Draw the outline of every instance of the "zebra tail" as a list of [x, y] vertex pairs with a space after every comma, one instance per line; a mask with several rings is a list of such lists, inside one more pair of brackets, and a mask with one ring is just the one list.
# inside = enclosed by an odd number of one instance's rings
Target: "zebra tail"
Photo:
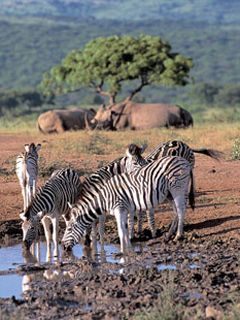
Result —
[[189, 203], [193, 211], [195, 208], [195, 192], [194, 179], [193, 172], [191, 169], [190, 176], [191, 183], [190, 186], [189, 199]]
[[191, 150], [195, 153], [198, 153], [203, 154], [212, 158], [219, 161], [222, 157], [223, 157], [224, 153], [220, 151], [211, 149], [201, 148], [203, 149], [193, 149]]

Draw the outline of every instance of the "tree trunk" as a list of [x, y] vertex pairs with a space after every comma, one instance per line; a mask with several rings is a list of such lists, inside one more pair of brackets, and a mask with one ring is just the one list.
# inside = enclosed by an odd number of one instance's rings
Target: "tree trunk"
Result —
[[116, 95], [110, 95], [109, 100], [109, 104], [111, 105], [115, 104], [116, 100]]

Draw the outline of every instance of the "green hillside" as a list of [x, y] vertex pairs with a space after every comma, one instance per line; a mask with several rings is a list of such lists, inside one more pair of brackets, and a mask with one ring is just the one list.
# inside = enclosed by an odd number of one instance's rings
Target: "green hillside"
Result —
[[[16, 105], [11, 103], [12, 98], [22, 104], [25, 98], [25, 92], [30, 92], [30, 96], [42, 79], [42, 74], [61, 61], [72, 49], [81, 48], [89, 41], [97, 37], [124, 34], [134, 35], [147, 34], [160, 36], [171, 44], [174, 50], [193, 59], [194, 65], [191, 74], [193, 84], [183, 88], [171, 88], [147, 87], [137, 96], [140, 101], [164, 101], [188, 104], [191, 108], [194, 103], [220, 106], [231, 105], [240, 105], [240, 13], [240, 2], [236, 0], [225, 1], [221, 0], [171, 0], [150, 0], [146, 1], [128, 0], [1, 0], [0, 15], [0, 90], [1, 106]], [[92, 92], [83, 88], [79, 93], [58, 98], [57, 103], [62, 104], [76, 103], [80, 101], [86, 103], [99, 102], [99, 98]], [[29, 109], [30, 102], [26, 102], [24, 111]], [[129, 90], [130, 84], [126, 84], [124, 93]]]
[[33, 87], [37, 85], [41, 79], [43, 73], [55, 64], [59, 63], [70, 50], [81, 47], [90, 40], [99, 36], [108, 36], [114, 34], [127, 34], [136, 35], [142, 33], [154, 35], [158, 35], [170, 42], [174, 50], [178, 51], [185, 55], [193, 58], [194, 63], [194, 67], [191, 74], [196, 82], [215, 82], [221, 84], [240, 82], [240, 52], [239, 48], [240, 28], [237, 28], [197, 23], [182, 22], [180, 29], [177, 21], [165, 21], [125, 22], [107, 21], [88, 19], [80, 22], [74, 21], [56, 21], [52, 19], [27, 18], [23, 19], [14, 18], [10, 19], [0, 18], [0, 87], [5, 88]]
[[167, 20], [178, 20], [207, 21], [213, 23], [240, 23], [240, 18], [239, 14], [240, 10], [240, 2], [237, 0], [186, 0], [182, 1], [176, 0], [149, 0], [147, 1], [131, 0], [56, 0], [1, 0], [1, 7], [0, 12], [3, 14], [25, 16], [45, 16], [53, 17], [60, 16], [81, 18], [94, 17], [100, 19], [137, 20], [147, 20], [163, 18]]

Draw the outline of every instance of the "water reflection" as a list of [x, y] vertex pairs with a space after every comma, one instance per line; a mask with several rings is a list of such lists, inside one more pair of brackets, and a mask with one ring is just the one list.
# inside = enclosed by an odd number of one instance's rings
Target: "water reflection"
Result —
[[39, 282], [45, 279], [49, 281], [56, 281], [64, 279], [65, 280], [73, 279], [75, 274], [70, 271], [63, 271], [57, 268], [52, 268], [42, 271], [38, 272], [26, 273], [26, 274], [22, 276], [22, 293], [25, 294], [29, 291], [32, 290], [33, 283]]
[[[98, 265], [107, 263], [118, 264], [129, 262], [130, 258], [134, 260], [136, 255], [140, 253], [144, 250], [144, 246], [141, 244], [134, 245], [133, 249], [135, 256], [133, 257], [125, 257], [119, 253], [119, 246], [116, 245], [106, 244], [103, 251], [99, 242], [96, 247], [92, 249], [86, 246], [79, 244], [74, 247], [71, 255], [66, 257], [64, 255], [60, 255], [58, 259], [52, 258], [46, 258], [47, 249], [45, 242], [40, 242], [39, 250], [32, 252], [22, 250], [22, 243], [8, 247], [0, 248], [0, 297], [9, 297], [13, 295], [17, 298], [21, 298], [21, 293], [25, 294], [35, 285], [36, 281], [40, 281], [45, 278], [49, 281], [57, 281], [60, 279], [72, 279], [75, 275], [73, 271], [64, 271], [59, 268], [59, 262], [70, 262], [83, 257], [92, 262], [96, 262]], [[22, 275], [14, 274], [5, 274], [10, 270], [13, 272], [26, 272]], [[45, 269], [44, 271], [31, 271], [34, 270], [39, 269], [39, 267]]]

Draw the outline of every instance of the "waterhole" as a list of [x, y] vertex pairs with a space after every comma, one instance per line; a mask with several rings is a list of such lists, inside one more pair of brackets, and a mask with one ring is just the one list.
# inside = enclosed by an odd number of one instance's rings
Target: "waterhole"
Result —
[[[45, 264], [46, 262], [50, 264], [54, 262], [53, 258], [47, 260], [46, 253], [46, 242], [40, 242], [40, 249], [37, 256], [37, 249], [35, 252], [35, 256], [29, 255], [28, 257], [24, 257], [22, 253], [22, 244], [20, 243], [12, 246], [4, 247], [0, 248], [0, 297], [3, 298], [10, 297], [14, 295], [16, 298], [20, 298], [23, 291], [28, 290], [29, 284], [34, 278], [39, 277], [44, 277], [47, 279], [56, 280], [58, 275], [57, 272], [51, 271], [51, 274], [48, 274], [48, 269], [44, 272], [36, 273], [38, 272], [33, 273], [17, 274], [17, 269], [18, 269], [24, 266], [37, 265]], [[98, 243], [98, 253], [95, 257], [99, 262], [118, 263], [120, 262], [120, 258], [115, 256], [119, 251], [118, 246], [114, 245], [107, 244], [104, 246], [105, 252], [104, 254], [100, 254], [100, 246]], [[82, 245], [78, 244], [73, 249], [73, 253], [76, 258], [82, 257], [85, 253]], [[60, 256], [59, 260], [61, 261], [62, 257]]]

